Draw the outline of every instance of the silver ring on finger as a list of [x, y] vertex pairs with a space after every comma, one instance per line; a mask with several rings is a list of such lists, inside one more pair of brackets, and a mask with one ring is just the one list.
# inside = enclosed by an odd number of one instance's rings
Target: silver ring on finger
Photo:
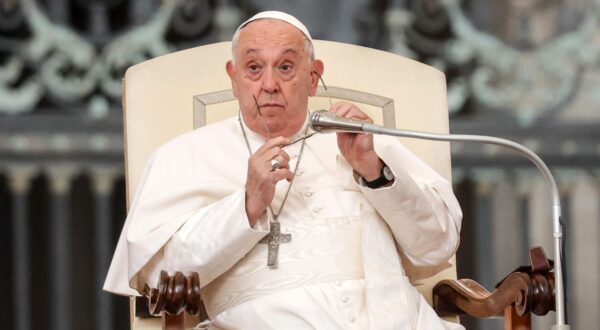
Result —
[[271, 165], [271, 171], [274, 171], [280, 168], [280, 164], [278, 160], [274, 158], [270, 161]]

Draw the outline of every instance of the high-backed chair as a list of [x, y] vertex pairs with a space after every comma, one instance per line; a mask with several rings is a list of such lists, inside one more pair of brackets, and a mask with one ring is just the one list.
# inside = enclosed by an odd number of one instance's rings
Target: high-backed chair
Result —
[[[183, 133], [206, 124], [217, 121], [237, 113], [238, 105], [232, 94], [230, 81], [225, 71], [225, 62], [231, 58], [231, 43], [224, 42], [181, 51], [150, 60], [132, 67], [127, 71], [123, 86], [123, 99], [125, 134], [127, 200], [131, 201], [142, 172], [143, 167], [150, 155], [158, 146]], [[378, 123], [391, 127], [442, 133], [448, 133], [448, 113], [445, 77], [443, 73], [429, 66], [390, 53], [353, 45], [324, 41], [315, 41], [315, 55], [325, 63], [324, 81], [327, 85], [327, 91], [320, 85], [318, 95], [309, 100], [309, 110], [328, 109], [330, 97], [335, 100], [346, 99], [356, 103]], [[402, 141], [406, 146], [444, 177], [451, 181], [450, 151], [448, 143], [406, 139]], [[428, 301], [432, 302], [432, 286], [443, 279], [456, 279], [456, 269], [453, 265], [434, 276], [415, 284]], [[132, 317], [132, 327], [138, 329], [150, 327], [148, 320]]]

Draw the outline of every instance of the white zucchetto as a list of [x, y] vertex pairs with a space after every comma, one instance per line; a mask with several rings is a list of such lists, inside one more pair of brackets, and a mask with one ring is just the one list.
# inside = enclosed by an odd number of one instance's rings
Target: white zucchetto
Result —
[[312, 38], [305, 25], [292, 15], [283, 12], [277, 11], [263, 11], [253, 16], [247, 20], [242, 23], [237, 29], [234, 35], [238, 33], [240, 29], [241, 29], [250, 23], [256, 20], [263, 19], [275, 19], [283, 21], [290, 24], [295, 27], [303, 33], [306, 37], [312, 44]]

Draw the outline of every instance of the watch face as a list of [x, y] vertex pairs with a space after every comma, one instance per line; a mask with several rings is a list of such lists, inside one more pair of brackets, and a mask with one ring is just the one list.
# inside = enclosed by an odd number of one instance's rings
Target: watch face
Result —
[[389, 181], [393, 180], [394, 178], [394, 176], [391, 170], [388, 166], [384, 166], [383, 170], [383, 174], [385, 178]]

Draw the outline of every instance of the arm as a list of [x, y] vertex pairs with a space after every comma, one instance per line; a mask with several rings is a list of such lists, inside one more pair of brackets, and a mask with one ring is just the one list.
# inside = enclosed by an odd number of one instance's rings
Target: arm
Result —
[[377, 189], [372, 189], [359, 185], [360, 189], [373, 206], [388, 224], [399, 247], [412, 264], [416, 266], [437, 265], [447, 261], [454, 253], [458, 245], [462, 213], [449, 183], [432, 169], [393, 138], [381, 138], [387, 141], [377, 145], [377, 151], [384, 163], [390, 167], [395, 177], [394, 181], [391, 186]]
[[[206, 141], [205, 130], [192, 132], [162, 146], [153, 153], [145, 167], [144, 173], [136, 190], [135, 198], [130, 206], [127, 218], [105, 285], [106, 290], [123, 294], [134, 294], [130, 287], [140, 292], [146, 283], [153, 283], [157, 281], [160, 270], [176, 267], [184, 271], [191, 265], [174, 264], [168, 265], [165, 250], [172, 252], [170, 241], [175, 236], [181, 238], [185, 232], [197, 225], [196, 231], [218, 229], [232, 235], [230, 241], [238, 238], [251, 245], [264, 236], [268, 229], [268, 215], [264, 212], [256, 217], [256, 222], [251, 226], [245, 211], [244, 188], [244, 170], [239, 167], [244, 158], [242, 150], [236, 150], [236, 155], [243, 155], [233, 160], [225, 162], [220, 160], [230, 156], [231, 151], [223, 148], [209, 148], [205, 144], [195, 141]], [[202, 261], [204, 269], [209, 269], [214, 256]], [[235, 227], [235, 230], [224, 230], [225, 225]], [[202, 278], [203, 284], [208, 283], [207, 278]], [[205, 162], [212, 158], [214, 162]], [[198, 244], [192, 249], [199, 249]], [[221, 234], [217, 232], [213, 237]]]
[[[388, 224], [399, 247], [412, 264], [417, 266], [426, 265], [439, 265], [452, 256], [458, 244], [460, 225], [462, 215], [449, 183], [426, 164], [405, 148], [395, 138], [379, 137], [382, 143], [375, 144], [373, 134], [337, 133], [338, 146], [342, 155], [354, 172], [356, 183], [368, 200]], [[340, 102], [333, 105], [331, 111], [341, 117], [373, 122], [371, 119], [352, 104], [347, 102]], [[378, 177], [384, 165], [388, 165], [394, 174], [394, 179], [389, 185], [376, 189], [371, 189], [358, 184], [359, 177], [363, 177], [366, 181], [372, 181]]]
[[266, 212], [262, 217], [258, 218], [255, 225], [251, 228], [245, 210], [245, 190], [240, 190], [214, 203], [200, 209], [191, 216], [187, 221], [173, 236], [165, 246], [165, 264], [169, 272], [180, 271], [184, 272], [194, 271], [199, 273], [202, 287], [207, 284], [227, 270], [255, 246], [261, 238], [268, 234], [269, 220]]
[[[240, 190], [222, 199], [208, 205], [194, 212], [185, 223], [173, 236], [165, 247], [165, 263], [168, 271], [193, 271], [198, 272], [202, 285], [206, 285], [223, 273], [251, 250], [259, 240], [268, 233], [271, 214], [267, 210], [273, 198], [277, 182], [284, 179], [291, 180], [292, 174], [289, 168], [289, 156], [279, 146], [288, 142], [286, 138], [278, 137], [269, 140], [256, 151], [248, 160], [245, 189]], [[276, 171], [271, 168], [271, 159], [277, 159], [280, 166]]]

